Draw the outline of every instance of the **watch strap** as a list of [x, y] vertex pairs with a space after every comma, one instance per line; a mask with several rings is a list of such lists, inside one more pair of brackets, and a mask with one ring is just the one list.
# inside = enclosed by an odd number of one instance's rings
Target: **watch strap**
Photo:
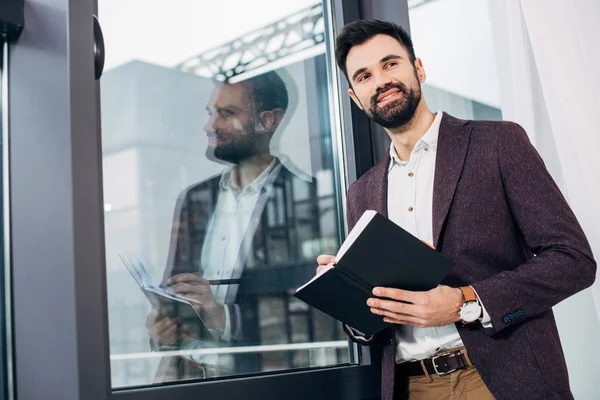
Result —
[[465, 303], [477, 301], [477, 296], [474, 290], [469, 286], [463, 286], [459, 288], [462, 292], [464, 299]]

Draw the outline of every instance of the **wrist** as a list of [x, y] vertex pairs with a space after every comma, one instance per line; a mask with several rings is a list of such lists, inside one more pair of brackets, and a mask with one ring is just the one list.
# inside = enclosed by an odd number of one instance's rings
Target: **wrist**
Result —
[[458, 322], [461, 321], [460, 316], [460, 311], [464, 304], [464, 296], [462, 290], [459, 288], [454, 288], [455, 296], [456, 299], [454, 308], [455, 312], [456, 318], [454, 322]]
[[214, 329], [218, 329], [222, 330], [225, 326], [225, 305], [215, 302], [212, 306], [204, 308], [202, 314], [208, 327]]
[[459, 311], [459, 319], [465, 324], [469, 324], [474, 322], [481, 317], [482, 312], [482, 308], [479, 302], [479, 300], [473, 288], [469, 286], [465, 286], [458, 288], [461, 292], [462, 296], [462, 305]]

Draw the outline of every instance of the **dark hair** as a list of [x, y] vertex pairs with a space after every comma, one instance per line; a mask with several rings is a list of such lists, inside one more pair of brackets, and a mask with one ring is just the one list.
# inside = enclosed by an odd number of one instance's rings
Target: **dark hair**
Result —
[[255, 76], [246, 80], [240, 82], [240, 84], [249, 86], [250, 94], [255, 102], [257, 111], [272, 110], [278, 108], [280, 108], [286, 111], [289, 103], [289, 98], [287, 88], [285, 83], [279, 75], [274, 71], [270, 71], [263, 74]]
[[412, 41], [410, 35], [400, 26], [391, 22], [376, 20], [358, 20], [344, 26], [342, 30], [336, 39], [335, 52], [336, 61], [339, 67], [344, 73], [349, 81], [346, 65], [346, 59], [352, 47], [363, 44], [374, 36], [381, 34], [390, 36], [396, 39], [400, 44], [404, 46], [409, 54], [410, 60], [413, 64], [416, 58]]

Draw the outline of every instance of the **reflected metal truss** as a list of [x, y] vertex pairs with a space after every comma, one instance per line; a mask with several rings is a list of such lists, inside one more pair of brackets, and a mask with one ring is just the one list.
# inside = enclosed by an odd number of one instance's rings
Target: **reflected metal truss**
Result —
[[325, 37], [322, 5], [319, 3], [290, 15], [274, 23], [260, 28], [232, 41], [204, 52], [178, 65], [179, 70], [222, 81], [227, 81], [236, 76], [324, 43]]
[[431, 2], [436, 1], [437, 0], [408, 0], [407, 3], [408, 3], [408, 7], [409, 9], [413, 9]]

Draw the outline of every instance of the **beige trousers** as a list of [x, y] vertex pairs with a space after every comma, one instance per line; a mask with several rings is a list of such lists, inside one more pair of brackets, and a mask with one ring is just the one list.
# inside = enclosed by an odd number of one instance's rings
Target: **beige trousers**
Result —
[[397, 387], [397, 399], [422, 400], [494, 400], [493, 396], [490, 392], [477, 371], [473, 366], [468, 368], [456, 371], [446, 375], [415, 376], [408, 378], [408, 396], [403, 391], [401, 387]]

